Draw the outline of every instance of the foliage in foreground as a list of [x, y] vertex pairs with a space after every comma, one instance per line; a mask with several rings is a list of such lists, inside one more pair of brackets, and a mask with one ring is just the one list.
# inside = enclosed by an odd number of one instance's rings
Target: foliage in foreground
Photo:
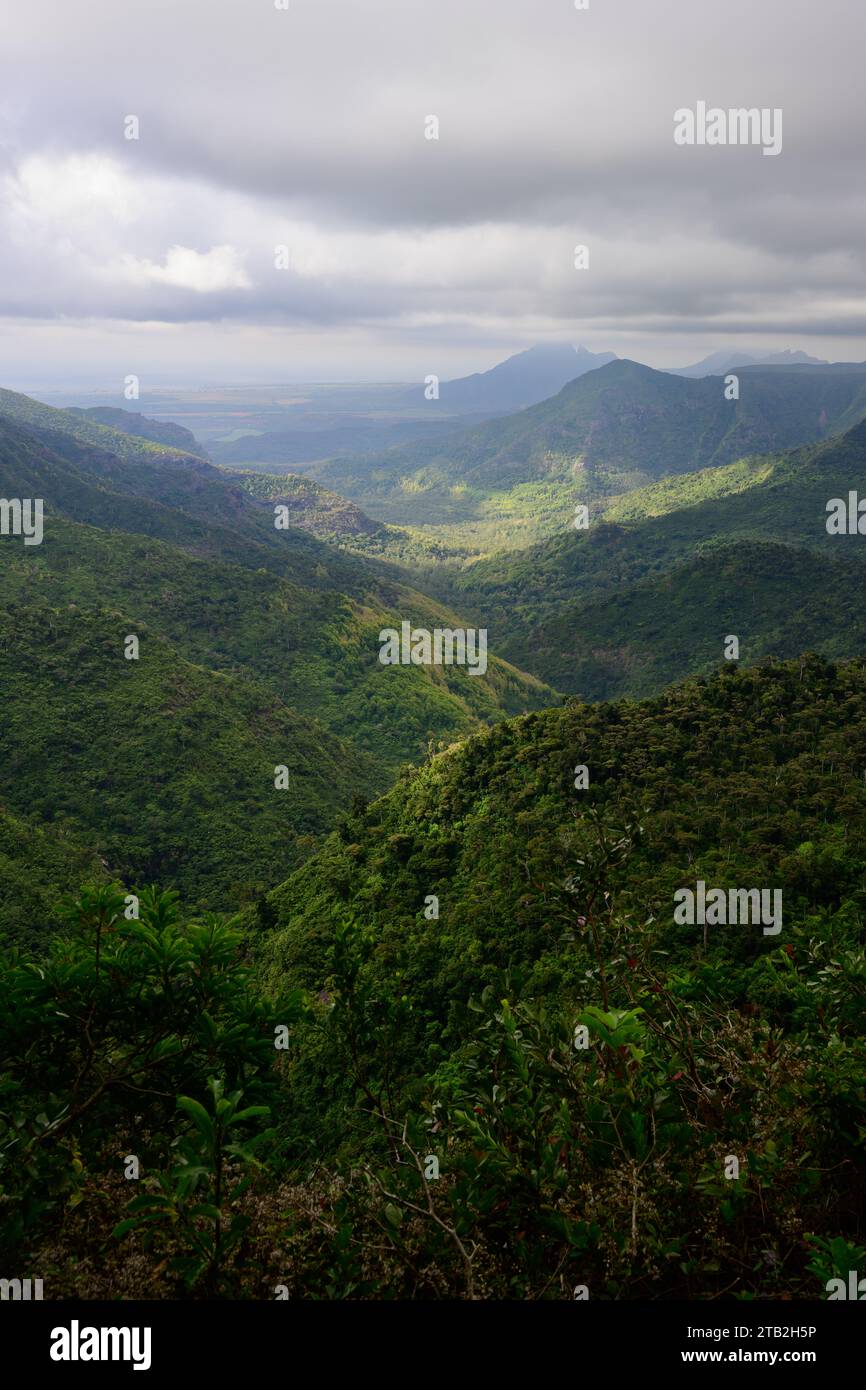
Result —
[[[566, 709], [516, 722], [431, 763], [379, 804], [357, 810], [324, 850], [243, 926], [183, 918], [174, 895], [142, 891], [139, 922], [126, 920], [117, 890], [88, 889], [73, 908], [71, 930], [39, 965], [9, 952], [0, 983], [0, 1166], [6, 1257], [36, 1268], [56, 1295], [366, 1298], [569, 1298], [585, 1287], [593, 1298], [825, 1297], [826, 1281], [863, 1265], [866, 1121], [863, 898], [866, 672], [860, 663], [837, 670], [811, 658], [797, 665], [698, 682], [648, 706]], [[725, 884], [782, 883], [785, 929], [777, 939], [745, 927], [702, 932], [671, 925], [671, 888], [699, 877]], [[578, 729], [595, 775], [592, 797], [576, 799], [566, 775]], [[423, 887], [441, 895], [440, 919], [425, 920]], [[124, 1177], [130, 1155], [140, 1158], [140, 1178]]]

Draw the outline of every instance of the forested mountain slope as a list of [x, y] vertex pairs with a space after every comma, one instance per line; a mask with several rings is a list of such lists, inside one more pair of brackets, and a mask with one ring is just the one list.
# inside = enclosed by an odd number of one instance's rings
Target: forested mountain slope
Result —
[[[272, 689], [244, 674], [230, 676], [189, 663], [145, 624], [102, 609], [16, 604], [0, 618], [0, 685], [4, 694], [0, 728], [5, 755], [0, 768], [0, 795], [9, 808], [46, 826], [62, 828], [75, 844], [93, 846], [114, 875], [141, 883], [157, 878], [182, 890], [186, 900], [225, 911], [262, 893], [278, 876], [288, 856], [299, 861], [352, 795], [376, 786], [374, 761], [279, 699]], [[131, 633], [139, 638], [139, 659], [125, 659], [126, 640]], [[275, 767], [288, 768], [288, 789], [275, 788]]]
[[75, 841], [68, 821], [62, 817], [41, 823], [36, 816], [14, 814], [5, 803], [0, 809], [0, 943], [4, 947], [15, 945], [40, 955], [60, 923], [64, 901], [72, 898], [83, 882], [107, 882], [110, 875], [95, 850]]
[[[71, 841], [116, 874], [150, 876], [181, 887], [187, 900], [227, 910], [274, 886], [290, 854], [300, 859], [354, 797], [384, 790], [400, 765], [500, 718], [556, 700], [555, 692], [490, 655], [486, 673], [472, 676], [461, 666], [382, 666], [379, 632], [403, 623], [459, 629], [460, 616], [410, 587], [388, 568], [340, 552], [298, 529], [276, 530], [273, 511], [204, 462], [86, 422], [68, 428], [68, 414], [12, 396], [17, 423], [0, 413], [0, 490], [6, 496], [44, 499], [44, 533], [40, 544], [28, 545], [15, 534], [0, 537], [0, 595], [5, 613], [3, 734], [10, 751], [0, 783], [10, 809], [46, 825], [67, 820]], [[273, 789], [275, 766], [289, 767], [293, 786], [281, 795]], [[125, 660], [123, 643], [130, 634], [140, 639], [140, 659]], [[123, 457], [102, 446], [126, 439]]]
[[401, 524], [420, 523], [459, 526], [470, 521], [511, 523], [533, 522], [550, 530], [566, 527], [576, 503], [598, 503], [671, 475], [726, 465], [747, 455], [787, 449], [845, 430], [866, 416], [866, 366], [744, 367], [739, 376], [739, 400], [726, 400], [723, 380], [714, 377], [692, 380], [619, 359], [568, 384], [559, 394], [517, 414], [431, 441], [364, 459], [333, 460], [310, 467], [310, 476], [356, 502], [376, 518]]
[[[864, 1182], [864, 914], [866, 907], [866, 662], [832, 665], [808, 654], [797, 662], [692, 680], [649, 702], [568, 706], [511, 720], [430, 760], [379, 801], [356, 806], [316, 855], [247, 915], [246, 938], [141, 889], [141, 921], [124, 922], [110, 889], [83, 891], [44, 965], [0, 956], [0, 1053], [4, 1059], [0, 1170], [8, 1251], [50, 1274], [53, 1295], [264, 1297], [339, 1298], [513, 1297], [618, 1299], [825, 1298], [826, 1280], [859, 1268]], [[675, 919], [675, 893], [698, 885], [781, 894], [772, 933], [755, 920], [722, 926]], [[218, 1201], [230, 1242], [189, 1211], [181, 1178], [194, 1161], [202, 1172], [196, 1202], [211, 1193], [226, 1158]], [[223, 1095], [214, 1068], [244, 1091], [224, 1106], [226, 1137], [216, 1142], [210, 1118]], [[141, 1153], [144, 1179], [131, 1195], [117, 1155]]]
[[689, 672], [707, 671], [721, 655], [724, 636], [735, 633], [741, 640], [743, 661], [769, 654], [787, 658], [808, 647], [835, 656], [853, 656], [863, 649], [862, 603], [864, 537], [827, 534], [827, 502], [866, 488], [866, 423], [842, 435], [815, 446], [693, 474], [631, 494], [618, 505], [622, 521], [605, 520], [587, 530], [567, 532], [536, 547], [478, 562], [458, 577], [451, 590], [451, 600], [492, 624], [509, 621], [510, 633], [502, 652], [566, 691], [599, 698], [651, 692]]
[[[114, 454], [117, 458], [130, 460], [174, 462], [198, 460], [199, 449], [188, 454], [185, 449], [166, 444], [153, 436], [163, 431], [157, 422], [140, 417], [139, 430], [148, 428], [148, 435], [130, 430], [125, 420], [125, 428], [117, 428], [114, 423], [107, 423], [106, 414], [116, 420], [116, 412], [99, 410], [96, 420], [91, 412], [76, 408], [66, 409], [53, 407], [24, 394], [0, 388], [0, 416], [37, 434], [55, 436], [62, 440], [69, 436], [100, 451]], [[194, 438], [185, 429], [182, 433], [195, 443]]]
[[176, 423], [151, 419], [136, 411], [103, 406], [87, 408], [67, 407], [65, 413], [72, 416], [82, 416], [96, 423], [161, 445], [206, 459], [208, 455], [190, 430]]
[[[571, 700], [563, 707], [517, 718], [434, 758], [346, 824], [315, 857], [269, 897], [277, 918], [266, 952], [280, 970], [301, 966], [307, 984], [318, 980], [319, 948], [347, 912], [375, 927], [375, 959], [386, 970], [398, 963], [444, 1023], [460, 1015], [458, 1002], [509, 965], [531, 966], [542, 980], [567, 968], [550, 914], [593, 838], [589, 808], [616, 824], [643, 825], [626, 864], [611, 863], [609, 887], [638, 934], [647, 916], [655, 918], [662, 943], [678, 957], [695, 959], [695, 934], [671, 925], [672, 890], [690, 880], [775, 883], [786, 891], [792, 925], [823, 907], [833, 911], [846, 894], [866, 905], [861, 871], [866, 851], [866, 661], [834, 665], [811, 655], [798, 661], [742, 671], [732, 662], [708, 679], [691, 679], [648, 701], [592, 704]], [[713, 949], [724, 959], [755, 963], [777, 943], [743, 933], [717, 933]], [[425, 895], [440, 896], [439, 924], [424, 919]], [[581, 763], [589, 769], [589, 789], [574, 790], [574, 768]]]

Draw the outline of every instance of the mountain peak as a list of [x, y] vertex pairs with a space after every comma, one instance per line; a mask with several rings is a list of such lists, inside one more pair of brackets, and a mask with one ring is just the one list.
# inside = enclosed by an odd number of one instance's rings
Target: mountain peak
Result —
[[[609, 352], [595, 353], [582, 346], [576, 350], [570, 343], [537, 343], [507, 358], [487, 371], [441, 383], [439, 400], [433, 404], [440, 407], [443, 413], [462, 413], [488, 412], [492, 414], [510, 413], [557, 395], [565, 385], [588, 372], [615, 360], [615, 355]], [[410, 395], [412, 404], [423, 403], [423, 390], [414, 387]]]

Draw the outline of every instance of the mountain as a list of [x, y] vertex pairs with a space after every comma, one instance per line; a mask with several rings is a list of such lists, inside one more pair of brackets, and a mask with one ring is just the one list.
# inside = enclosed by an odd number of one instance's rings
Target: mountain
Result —
[[[416, 1152], [436, 1154], [450, 1181], [437, 1190], [437, 1214], [483, 1250], [494, 1288], [539, 1287], [574, 1246], [582, 1279], [618, 1298], [686, 1297], [691, 1292], [815, 1290], [807, 1248], [782, 1234], [795, 1208], [798, 1230], [816, 1231], [831, 1207], [830, 1229], [844, 1228], [851, 1183], [863, 1189], [857, 1130], [866, 1115], [858, 1086], [866, 835], [866, 664], [837, 667], [810, 655], [788, 665], [720, 674], [674, 687], [650, 702], [567, 706], [511, 721], [434, 759], [343, 827], [267, 900], [269, 927], [256, 936], [271, 987], [301, 986], [317, 1004], [294, 1034], [291, 1130], [302, 1167], [345, 1144], [348, 1168], [365, 1142], [350, 1119], [360, 1104], [372, 1144], [383, 1115], [406, 1117]], [[772, 885], [782, 905], [779, 927], [681, 925], [674, 919], [675, 892], [700, 880], [709, 885]], [[379, 1178], [399, 1216], [414, 1195], [395, 1175], [411, 1166], [398, 1141], [389, 1167], [384, 1144]], [[733, 1151], [750, 1167], [735, 1224], [730, 1219], [722, 1163]], [[635, 1186], [620, 1190], [624, 1169], [641, 1168], [638, 1211], [654, 1212], [631, 1246], [616, 1237], [633, 1229]], [[773, 1262], [740, 1260], [744, 1241], [756, 1238], [780, 1253]], [[813, 1187], [804, 1175], [842, 1163], [845, 1170]], [[590, 774], [586, 790], [573, 788], [576, 763]], [[587, 1053], [575, 1052], [580, 1024], [587, 1030]], [[353, 1230], [365, 1222], [360, 1198], [353, 1208]], [[394, 1272], [392, 1291], [412, 1276]]]
[[[530, 993], [555, 979], [572, 982], [581, 999], [595, 993], [599, 982], [572, 976], [563, 940], [553, 927], [555, 888], [565, 891], [581, 851], [594, 837], [592, 817], [623, 826], [639, 805], [646, 820], [624, 867], [613, 856], [605, 869], [628, 923], [624, 936], [638, 938], [647, 913], [676, 958], [695, 960], [697, 937], [672, 926], [672, 889], [678, 882], [699, 877], [714, 882], [729, 846], [733, 862], [724, 875], [735, 882], [776, 881], [791, 895], [789, 924], [824, 901], [838, 904], [835, 887], [807, 870], [834, 839], [833, 826], [849, 798], [857, 826], [849, 870], [837, 888], [866, 900], [857, 865], [866, 858], [866, 793], [859, 756], [822, 762], [820, 754], [840, 737], [848, 750], [866, 747], [866, 661], [837, 666], [811, 655], [801, 661], [749, 670], [730, 665], [710, 678], [684, 681], [649, 701], [589, 705], [572, 698], [565, 706], [511, 720], [431, 759], [330, 837], [317, 854], [268, 896], [276, 918], [260, 945], [271, 970], [316, 988], [324, 986], [324, 948], [346, 912], [372, 933], [372, 978], [398, 965], [410, 973], [402, 977], [445, 1031], [426, 1044], [431, 1057], [468, 1022], [465, 1001], [518, 960], [527, 970], [522, 984]], [[775, 943], [718, 932], [714, 950], [755, 964]], [[589, 768], [589, 791], [575, 793], [572, 768], [577, 761]], [[439, 895], [438, 926], [422, 912], [428, 892]], [[423, 1015], [407, 1029], [423, 1053]], [[764, 786], [769, 770], [779, 774], [771, 799]], [[822, 829], [818, 803], [828, 808]]]
[[119, 408], [97, 407], [82, 409], [75, 407], [67, 407], [65, 412], [71, 415], [81, 415], [94, 422], [167, 447], [207, 459], [208, 455], [189, 429], [171, 422], [152, 420], [139, 413]]
[[[865, 1195], [862, 1025], [866, 859], [866, 662], [835, 665], [808, 654], [791, 663], [688, 681], [650, 701], [568, 705], [507, 721], [409, 770], [387, 796], [352, 809], [314, 855], [235, 924], [200, 919], [164, 893], [140, 890], [140, 920], [122, 920], [122, 900], [104, 886], [79, 892], [49, 955], [0, 953], [0, 1144], [5, 1244], [21, 1269], [48, 1269], [56, 1297], [255, 1298], [282, 1292], [295, 1299], [573, 1299], [576, 1284], [603, 1300], [822, 1299], [829, 1274], [858, 1258], [856, 1217]], [[126, 1183], [118, 1156], [131, 1152], [130, 1136], [144, 1137], [141, 1183]], [[695, 910], [701, 886], [726, 905], [722, 923]], [[205, 1217], [237, 1237], [204, 1249]], [[187, 1215], [189, 1167], [200, 1158], [192, 1222]], [[142, 839], [161, 829], [152, 814], [134, 824]]]
[[772, 365], [785, 366], [803, 365], [824, 366], [829, 365], [825, 360], [813, 357], [799, 350], [787, 350], [755, 356], [749, 353], [727, 350], [721, 350], [711, 354], [697, 363], [681, 369], [669, 369], [673, 374], [690, 377], [703, 377], [709, 375], [724, 375], [738, 367], [761, 365], [768, 366]]
[[[59, 410], [13, 392], [0, 392], [0, 485], [11, 495], [44, 496], [52, 508], [77, 521], [167, 540], [199, 555], [211, 555], [251, 569], [264, 568], [313, 586], [359, 590], [387, 572], [344, 555], [314, 538], [315, 524], [276, 531], [271, 485], [254, 481], [254, 474], [234, 475], [203, 460], [97, 424], [71, 411]], [[406, 549], [400, 537], [396, 547], [375, 542], [385, 531], [332, 493], [326, 505], [320, 503], [327, 493], [313, 482], [295, 481], [292, 502], [299, 518], [328, 513], [346, 527], [346, 534], [370, 532], [369, 552]], [[315, 509], [310, 505], [315, 494], [321, 501]], [[296, 507], [302, 492], [307, 505]]]
[[742, 661], [789, 657], [807, 648], [834, 657], [855, 655], [866, 647], [866, 635], [858, 603], [866, 557], [862, 536], [828, 536], [826, 504], [831, 497], [846, 497], [851, 489], [866, 493], [866, 422], [816, 446], [674, 478], [628, 495], [595, 528], [565, 533], [535, 547], [482, 561], [466, 570], [453, 585], [451, 600], [490, 624], [511, 624], [502, 652], [563, 690], [602, 699], [651, 693], [688, 673], [710, 671], [720, 662], [726, 634], [739, 635]]
[[[825, 501], [866, 485], [866, 421], [796, 450], [731, 458], [710, 431], [694, 448], [714, 461], [697, 472], [668, 468], [661, 454], [686, 462], [686, 422], [703, 419], [705, 384], [611, 363], [637, 387], [647, 442], [643, 489], [600, 490], [621, 446], [641, 437], [637, 415], [590, 445], [603, 519], [441, 578], [439, 599], [413, 588], [409, 574], [272, 525], [275, 498], [321, 533], [378, 542], [377, 522], [309, 478], [231, 476], [151, 442], [14, 403], [15, 421], [0, 414], [0, 489], [46, 498], [43, 543], [0, 539], [0, 943], [0, 1032], [0, 1195], [12, 1268], [50, 1269], [54, 1296], [259, 1297], [280, 1285], [305, 1298], [572, 1298], [576, 1281], [609, 1299], [806, 1298], [825, 1286], [828, 1259], [847, 1260], [863, 1195], [863, 924], [866, 919], [866, 660], [836, 661], [864, 641], [862, 536], [829, 537]], [[492, 641], [598, 703], [557, 702], [553, 688], [494, 657], [482, 678], [458, 669], [379, 665], [378, 631], [405, 618], [428, 627], [483, 619]], [[743, 438], [810, 420], [818, 403], [835, 430], [861, 410], [857, 372], [761, 367], [761, 396], [735, 425]], [[766, 892], [773, 916], [721, 925], [683, 919], [677, 905], [702, 882], [735, 903]], [[145, 1181], [127, 1185], [117, 1156], [142, 1150]], [[182, 1156], [196, 1160], [199, 1183], [191, 1219]], [[741, 636], [741, 664], [721, 661], [728, 632]], [[724, 1177], [731, 1153], [743, 1166], [737, 1190]], [[681, 672], [700, 673], [644, 700]], [[786, 379], [800, 377], [800, 415]]]
[[97, 447], [59, 429], [53, 421], [51, 430], [22, 427], [0, 411], [0, 484], [6, 497], [43, 497], [47, 521], [53, 515], [103, 528], [162, 539], [200, 555], [209, 555], [246, 567], [267, 568], [284, 575], [297, 572], [310, 577], [326, 557], [332, 584], [356, 571], [301, 532], [284, 533], [282, 546], [270, 516], [239, 485], [228, 482], [218, 470], [188, 455], [153, 456], [148, 444], [140, 457], [121, 458], [101, 444]]
[[[0, 795], [14, 813], [63, 830], [75, 844], [90, 846], [125, 883], [143, 884], [157, 877], [203, 907], [224, 910], [261, 894], [278, 876], [288, 857], [300, 861], [314, 838], [330, 826], [349, 789], [370, 794], [376, 782], [373, 761], [327, 731], [321, 723], [290, 710], [271, 689], [247, 675], [216, 672], [190, 663], [139, 618], [72, 603], [59, 608], [18, 603], [0, 619], [0, 680], [5, 694], [0, 727], [5, 754], [0, 771]], [[128, 634], [139, 637], [139, 659], [124, 659]], [[288, 767], [289, 789], [275, 789], [275, 767]]]
[[[45, 503], [44, 541], [29, 547], [13, 535], [0, 540], [0, 592], [5, 613], [3, 745], [12, 748], [0, 786], [10, 811], [50, 827], [59, 816], [72, 841], [116, 873], [167, 876], [207, 906], [232, 907], [273, 882], [288, 853], [301, 857], [352, 798], [384, 789], [400, 765], [520, 709], [539, 708], [557, 698], [547, 686], [499, 661], [491, 651], [486, 673], [472, 677], [463, 666], [381, 666], [379, 632], [402, 623], [455, 629], [465, 625], [454, 611], [411, 588], [394, 569], [344, 554], [299, 529], [275, 530], [273, 503], [259, 500], [206, 463], [109, 430], [133, 452], [122, 458], [107, 449], [104, 427], [72, 416], [75, 434], [66, 430], [67, 415], [14, 397], [15, 424], [0, 412], [0, 487], [5, 497], [41, 497]], [[289, 766], [295, 791], [282, 796], [273, 789], [274, 766]], [[124, 660], [123, 640], [132, 633], [142, 641], [140, 662]]]
[[861, 596], [866, 576], [863, 559], [830, 558], [803, 547], [777, 542], [731, 541], [701, 546], [693, 557], [669, 571], [617, 589], [613, 594], [552, 611], [506, 645], [511, 659], [543, 673], [550, 683], [590, 701], [655, 695], [676, 680], [716, 671], [722, 663], [727, 635], [739, 638], [739, 663], [750, 666], [770, 659], [785, 660], [810, 650], [830, 659], [842, 659], [866, 651], [866, 621]]
[[[86, 416], [44, 405], [18, 393], [0, 390], [0, 474], [8, 495], [44, 496], [47, 508], [96, 525], [113, 525], [198, 547], [211, 546], [243, 563], [252, 543], [276, 550], [280, 546], [272, 521], [238, 486], [229, 484], [219, 470], [200, 458], [89, 420]], [[268, 561], [279, 566], [280, 560], [273, 554]]]
[[[59, 443], [71, 437], [81, 444], [104, 450], [123, 460], [201, 463], [198, 454], [165, 444], [153, 437], [163, 429], [157, 421], [145, 421], [135, 430], [124, 421], [124, 429], [106, 420], [91, 418], [91, 413], [77, 408], [65, 409], [50, 406], [21, 393], [0, 388], [0, 416], [25, 428], [41, 437], [52, 438]], [[114, 417], [128, 413], [111, 410], [97, 410], [96, 415]], [[184, 430], [184, 435], [196, 443], [189, 431]], [[143, 428], [151, 432], [146, 435], [142, 433]]]
[[4, 804], [0, 811], [0, 944], [22, 948], [42, 957], [61, 919], [63, 904], [75, 894], [83, 882], [95, 883], [107, 881], [105, 867], [94, 848], [74, 841], [64, 821], [46, 823], [26, 814], [15, 813]]
[[617, 497], [665, 477], [728, 464], [747, 455], [794, 447], [844, 430], [866, 415], [866, 366], [742, 368], [738, 400], [726, 400], [722, 381], [712, 375], [695, 381], [624, 360], [616, 360], [572, 382], [552, 398], [513, 415], [438, 440], [365, 459], [336, 459], [305, 471], [323, 485], [351, 499], [373, 518], [399, 525], [417, 526], [448, 541], [457, 536], [484, 552], [524, 545], [570, 526], [576, 503], [595, 504], [595, 516]]
[[104, 610], [125, 614], [127, 625], [143, 622], [187, 661], [224, 674], [246, 674], [266, 682], [281, 700], [376, 757], [378, 786], [384, 786], [401, 763], [423, 757], [431, 740], [452, 739], [520, 709], [541, 707], [557, 698], [549, 688], [491, 657], [485, 676], [471, 677], [462, 667], [382, 666], [378, 660], [380, 630], [408, 621], [429, 628], [462, 626], [454, 611], [407, 587], [398, 577], [372, 579], [362, 565], [345, 588], [335, 585], [326, 572], [294, 570], [292, 578], [187, 552], [158, 540], [66, 523], [48, 526], [41, 547], [3, 544], [0, 595], [9, 609], [41, 602], [59, 608], [71, 600], [83, 611]]
[[226, 477], [237, 483], [252, 496], [274, 505], [282, 505], [287, 508], [291, 525], [323, 538], [384, 538], [388, 529], [383, 524], [373, 521], [352, 503], [303, 475], [266, 473], [253, 470], [234, 472], [226, 471]]
[[423, 405], [432, 413], [441, 410], [449, 414], [479, 412], [510, 413], [554, 395], [567, 383], [614, 360], [616, 354], [605, 352], [596, 354], [582, 346], [575, 348], [568, 344], [539, 344], [514, 355], [487, 371], [440, 383], [438, 400], [426, 401], [424, 385], [420, 385], [405, 395], [406, 404]]

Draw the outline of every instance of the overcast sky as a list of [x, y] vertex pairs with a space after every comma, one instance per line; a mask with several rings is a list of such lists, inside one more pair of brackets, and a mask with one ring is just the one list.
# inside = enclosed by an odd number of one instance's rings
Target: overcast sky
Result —
[[[866, 6], [858, 0], [595, 0], [585, 12], [568, 0], [289, 0], [286, 11], [267, 0], [0, 0], [0, 385], [112, 385], [134, 371], [146, 384], [447, 377], [482, 368], [535, 341], [570, 341], [661, 365], [683, 365], [719, 347], [796, 347], [836, 360], [866, 359], [866, 184], [864, 168]], [[674, 111], [697, 104], [783, 109], [783, 149], [775, 158], [755, 146], [683, 147], [673, 141]], [[574, 269], [575, 245], [589, 246], [589, 270]], [[274, 267], [275, 246], [288, 246], [289, 269]], [[139, 118], [139, 139], [123, 137], [129, 115]], [[439, 140], [424, 139], [430, 115], [439, 120]]]

